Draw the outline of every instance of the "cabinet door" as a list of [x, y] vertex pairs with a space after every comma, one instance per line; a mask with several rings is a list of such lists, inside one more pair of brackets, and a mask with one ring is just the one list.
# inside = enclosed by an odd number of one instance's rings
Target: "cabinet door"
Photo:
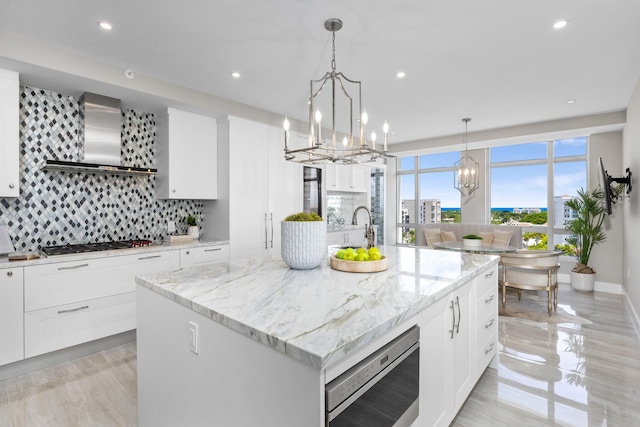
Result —
[[370, 168], [366, 166], [356, 165], [351, 165], [351, 172], [350, 183], [351, 191], [358, 192], [369, 192], [370, 180]]
[[19, 82], [18, 73], [5, 70], [0, 70], [0, 197], [19, 197]]
[[232, 259], [250, 257], [262, 257], [268, 246], [268, 229], [269, 219], [267, 211], [268, 207], [267, 191], [268, 187], [267, 178], [267, 149], [268, 137], [265, 125], [252, 121], [235, 117], [229, 117], [229, 143], [230, 167], [229, 173], [230, 231], [230, 251]]
[[456, 329], [453, 341], [453, 371], [452, 371], [454, 395], [454, 414], [458, 411], [475, 385], [475, 335], [476, 331], [475, 310], [472, 310], [471, 292], [474, 282], [470, 282], [462, 288], [454, 293], [452, 299], [454, 303], [456, 322]]
[[303, 165], [298, 163], [284, 160], [283, 130], [274, 126], [269, 126], [268, 163], [268, 249], [270, 257], [281, 258], [281, 223], [289, 214], [303, 211]]
[[24, 359], [23, 346], [23, 268], [9, 268], [0, 270], [0, 365], [11, 363], [20, 360]]
[[159, 128], [159, 146], [158, 150], [159, 166], [157, 179], [158, 183], [159, 197], [171, 199], [188, 199], [209, 200], [217, 198], [217, 131], [216, 120], [213, 118], [169, 108], [166, 116], [161, 116], [160, 120], [167, 120]]

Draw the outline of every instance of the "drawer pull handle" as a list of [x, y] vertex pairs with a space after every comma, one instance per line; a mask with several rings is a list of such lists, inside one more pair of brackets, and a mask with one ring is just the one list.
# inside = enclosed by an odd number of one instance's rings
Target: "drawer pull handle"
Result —
[[79, 264], [79, 265], [63, 267], [59, 267], [58, 270], [68, 270], [80, 268], [89, 266], [89, 264]]
[[495, 271], [496, 270], [492, 271], [484, 276], [486, 277], [484, 278], [489, 278], [493, 276]]
[[13, 276], [13, 272], [12, 271], [8, 271], [7, 274], [8, 277], [12, 277]]
[[58, 314], [63, 314], [67, 313], [76, 312], [82, 310], [87, 309], [90, 307], [87, 305], [85, 306], [83, 306], [72, 309], [60, 310], [59, 309]]
[[206, 252], [219, 251], [223, 248], [216, 248], [212, 249], [207, 249], [203, 250]]
[[151, 255], [153, 256], [139, 257], [138, 260], [144, 260], [156, 258], [161, 258], [161, 255]]
[[485, 323], [485, 329], [487, 329], [491, 327], [495, 322], [495, 318], [491, 319], [486, 325]]
[[495, 297], [495, 294], [493, 294], [487, 299], [485, 299], [485, 303], [489, 303], [493, 301]]
[[495, 344], [493, 343], [491, 343], [489, 347], [486, 349], [485, 350], [485, 354], [487, 354], [494, 350], [493, 349]]

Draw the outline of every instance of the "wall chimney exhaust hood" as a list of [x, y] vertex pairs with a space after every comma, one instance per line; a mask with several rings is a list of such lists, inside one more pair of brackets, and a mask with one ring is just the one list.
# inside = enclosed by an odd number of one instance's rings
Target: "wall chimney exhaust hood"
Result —
[[82, 171], [93, 173], [152, 175], [157, 173], [157, 169], [126, 166], [121, 165], [121, 137], [122, 117], [120, 100], [96, 94], [85, 92], [80, 99], [80, 116], [84, 123], [80, 137], [82, 151], [79, 156], [82, 160], [78, 162], [58, 160], [45, 160], [42, 169], [49, 170], [58, 170], [75, 172]]

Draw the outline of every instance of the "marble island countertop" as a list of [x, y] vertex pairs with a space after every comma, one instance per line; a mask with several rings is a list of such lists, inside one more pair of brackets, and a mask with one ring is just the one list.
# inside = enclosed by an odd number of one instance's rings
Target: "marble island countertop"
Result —
[[336, 362], [388, 332], [466, 282], [497, 265], [498, 257], [485, 255], [458, 253], [417, 248], [388, 246], [380, 248], [389, 260], [389, 269], [383, 272], [367, 274], [343, 272], [331, 269], [328, 260], [314, 270], [292, 270], [281, 260], [266, 262], [250, 259], [232, 261], [230, 265], [208, 265], [164, 273], [136, 277], [137, 283], [173, 301], [313, 367], [324, 368]]

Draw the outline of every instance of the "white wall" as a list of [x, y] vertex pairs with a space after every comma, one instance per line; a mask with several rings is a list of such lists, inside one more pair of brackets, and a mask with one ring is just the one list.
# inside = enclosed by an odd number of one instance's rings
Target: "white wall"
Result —
[[619, 172], [623, 172], [625, 168], [629, 167], [634, 175], [632, 182], [634, 186], [630, 199], [625, 201], [623, 205], [624, 215], [623, 222], [624, 226], [623, 239], [623, 280], [624, 288], [636, 313], [640, 313], [640, 265], [638, 258], [637, 242], [640, 235], [640, 194], [637, 177], [640, 172], [640, 80], [639, 80], [631, 97], [627, 110], [627, 122], [623, 134], [622, 167]]

